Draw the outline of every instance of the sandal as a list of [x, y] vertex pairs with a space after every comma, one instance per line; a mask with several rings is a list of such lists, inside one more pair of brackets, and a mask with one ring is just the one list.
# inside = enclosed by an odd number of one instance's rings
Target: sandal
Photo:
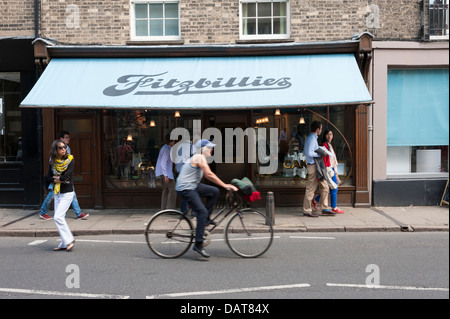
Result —
[[65, 248], [66, 250], [66, 251], [70, 252], [73, 248], [75, 244], [75, 240], [74, 240]]

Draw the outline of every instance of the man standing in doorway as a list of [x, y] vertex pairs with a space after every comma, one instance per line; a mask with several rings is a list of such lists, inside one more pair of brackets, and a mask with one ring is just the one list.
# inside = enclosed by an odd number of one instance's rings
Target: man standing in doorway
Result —
[[[46, 220], [51, 220], [52, 218], [47, 214], [50, 204], [54, 197], [54, 193], [52, 189], [49, 189], [49, 192], [41, 208], [40, 218]], [[76, 215], [76, 219], [87, 219], [89, 214], [82, 213], [77, 198], [75, 191], [72, 203], [73, 210]], [[65, 131], [61, 131], [58, 136], [58, 140], [59, 139], [64, 142], [67, 146], [67, 154], [72, 154], [69, 145], [70, 140], [70, 136], [69, 132]]]
[[310, 133], [305, 142], [305, 154], [306, 158], [308, 179], [304, 199], [303, 208], [304, 216], [311, 217], [318, 217], [319, 215], [312, 213], [312, 200], [318, 184], [319, 185], [321, 198], [319, 203], [322, 210], [322, 214], [327, 215], [333, 215], [335, 214], [328, 209], [328, 198], [329, 188], [325, 179], [318, 180], [317, 175], [316, 167], [314, 159], [323, 156], [314, 152], [319, 149], [318, 138], [322, 131], [322, 124], [318, 120], [311, 123]]

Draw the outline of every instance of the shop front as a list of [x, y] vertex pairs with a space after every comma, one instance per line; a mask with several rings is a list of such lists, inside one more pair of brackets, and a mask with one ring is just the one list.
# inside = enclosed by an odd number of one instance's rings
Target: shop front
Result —
[[367, 111], [372, 100], [367, 88], [367, 80], [371, 49], [371, 35], [364, 34], [350, 41], [313, 44], [221, 46], [127, 47], [80, 47], [54, 46], [39, 40], [35, 42], [36, 58], [45, 70], [31, 92], [20, 104], [25, 108], [43, 108], [43, 138], [44, 150], [48, 148], [59, 130], [68, 130], [71, 135], [71, 148], [77, 163], [75, 179], [77, 195], [81, 205], [87, 208], [134, 208], [159, 207], [162, 182], [153, 173], [157, 158], [165, 137], [177, 128], [185, 129], [190, 139], [198, 137], [207, 138], [218, 144], [211, 167], [216, 174], [225, 181], [246, 176], [252, 179], [264, 197], [267, 191], [274, 192], [277, 206], [301, 206], [307, 177], [303, 147], [311, 122], [317, 119], [334, 132], [340, 179], [343, 183], [338, 194], [341, 205], [370, 206], [368, 185], [367, 150]]

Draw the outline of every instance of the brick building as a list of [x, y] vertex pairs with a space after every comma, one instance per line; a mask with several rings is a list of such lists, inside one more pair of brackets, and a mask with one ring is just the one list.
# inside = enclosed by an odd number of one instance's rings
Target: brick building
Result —
[[[38, 72], [42, 72], [55, 61], [87, 59], [94, 64], [105, 58], [118, 63], [128, 58], [143, 59], [150, 63], [165, 58], [173, 58], [168, 63], [178, 62], [185, 58], [216, 59], [217, 63], [223, 63], [223, 57], [233, 61], [243, 57], [277, 57], [284, 61], [288, 57], [308, 57], [353, 55], [363, 81], [369, 89], [375, 102], [374, 106], [366, 101], [350, 102], [336, 98], [313, 104], [299, 100], [289, 105], [275, 102], [251, 107], [247, 105], [235, 109], [207, 106], [187, 108], [187, 104], [162, 107], [155, 105], [122, 105], [119, 109], [93, 99], [91, 105], [51, 105], [45, 102], [37, 108], [19, 108], [17, 103], [3, 97], [4, 104], [14, 116], [21, 115], [21, 128], [14, 130], [14, 119], [6, 112], [1, 155], [5, 160], [0, 165], [0, 205], [38, 207], [42, 196], [40, 181], [49, 144], [59, 130], [68, 128], [73, 138], [72, 149], [76, 156], [89, 159], [90, 165], [78, 163], [76, 180], [78, 197], [83, 207], [138, 207], [159, 206], [159, 185], [149, 171], [139, 169], [153, 163], [165, 134], [175, 127], [193, 128], [194, 120], [200, 120], [203, 127], [277, 129], [285, 132], [282, 149], [278, 154], [279, 166], [275, 174], [258, 174], [259, 164], [216, 164], [214, 170], [223, 179], [245, 175], [251, 177], [262, 191], [274, 190], [277, 205], [301, 206], [305, 181], [301, 153], [302, 142], [310, 122], [317, 119], [338, 130], [336, 139], [341, 165], [339, 174], [344, 182], [339, 191], [339, 201], [342, 205], [403, 204], [415, 195], [392, 192], [414, 181], [437, 190], [448, 176], [448, 141], [437, 145], [441, 151], [441, 171], [420, 177], [412, 171], [399, 176], [389, 171], [391, 163], [387, 160], [390, 145], [386, 133], [389, 113], [387, 75], [382, 68], [392, 69], [441, 69], [448, 80], [448, 1], [416, 1], [278, 0], [268, 1], [246, 0], [110, 0], [105, 2], [48, 0], [18, 1], [0, 1], [0, 48], [0, 72], [5, 80], [7, 73], [18, 72], [25, 65], [36, 62]], [[13, 71], [7, 61], [18, 53], [10, 44], [19, 41], [32, 47], [31, 43], [34, 39], [34, 56], [21, 56]], [[129, 162], [121, 164], [118, 150], [127, 136], [132, 138], [133, 155]], [[432, 204], [436, 197], [429, 194], [414, 204]], [[24, 161], [11, 160], [18, 152], [21, 135]], [[401, 60], [403, 54], [412, 58], [404, 64], [391, 60], [391, 52]], [[21, 102], [31, 88], [21, 83]], [[35, 168], [27, 174], [26, 156]], [[332, 70], [320, 75], [332, 79]], [[172, 116], [177, 109], [181, 112], [181, 119]], [[413, 149], [403, 151], [413, 157]], [[424, 61], [423, 52], [428, 54]]]

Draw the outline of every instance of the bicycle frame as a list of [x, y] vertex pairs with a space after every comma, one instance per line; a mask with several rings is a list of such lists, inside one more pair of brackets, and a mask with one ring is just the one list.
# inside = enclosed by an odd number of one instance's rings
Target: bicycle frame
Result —
[[[239, 207], [242, 202], [242, 199], [238, 200], [233, 200], [233, 198], [230, 199], [232, 199], [231, 203], [231, 207], [224, 207], [210, 220], [217, 223], [208, 229], [205, 229], [210, 233], [211, 233], [229, 216], [236, 210], [241, 215], [241, 211]], [[230, 196], [231, 197], [237, 197], [234, 192], [230, 190], [227, 194], [226, 196], [226, 200], [228, 200]], [[221, 219], [219, 218], [223, 213], [223, 212], [228, 209], [228, 210]], [[216, 222], [216, 218], [217, 219], [220, 219], [220, 220]]]

